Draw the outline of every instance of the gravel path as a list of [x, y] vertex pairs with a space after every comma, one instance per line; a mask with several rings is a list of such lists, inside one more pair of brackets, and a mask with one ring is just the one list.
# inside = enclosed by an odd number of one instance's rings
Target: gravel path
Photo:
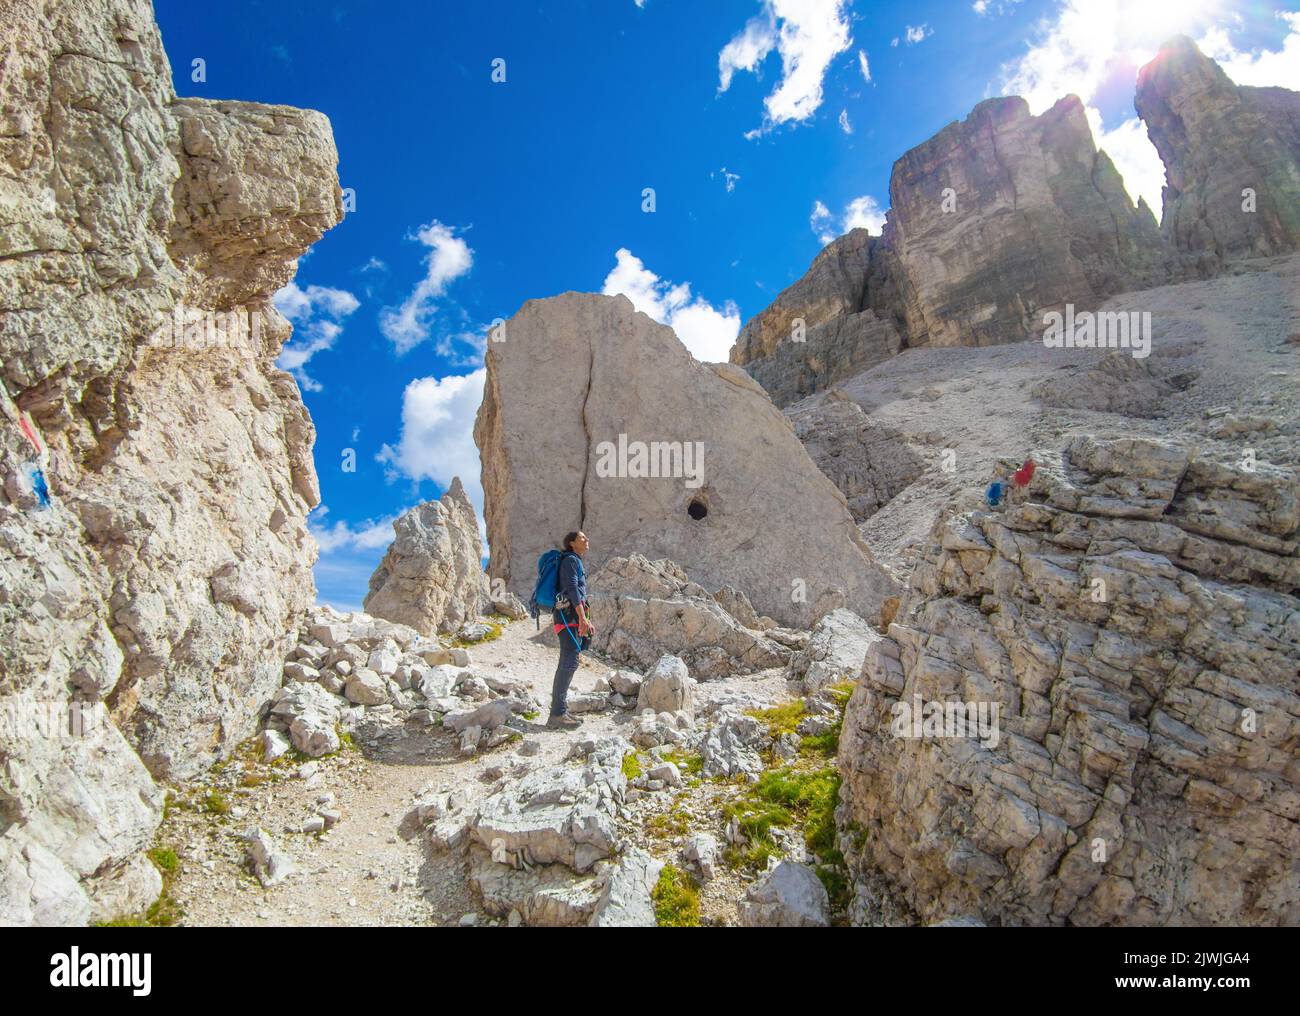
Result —
[[[262, 764], [249, 749], [215, 770], [204, 784], [175, 789], [179, 805], [169, 810], [158, 844], [175, 850], [180, 864], [169, 886], [187, 925], [453, 925], [472, 913], [479, 924], [496, 922], [480, 912], [460, 853], [431, 850], [404, 817], [422, 792], [489, 784], [522, 763], [532, 768], [564, 764], [573, 741], [629, 733], [630, 712], [586, 713], [579, 731], [550, 731], [544, 728], [545, 707], [534, 721], [519, 721], [524, 740], [538, 743], [538, 754], [526, 756], [520, 740], [468, 758], [460, 756], [453, 733], [416, 724], [362, 726], [351, 748], [315, 762]], [[471, 649], [476, 669], [497, 668], [510, 677], [527, 681], [538, 703], [548, 702], [556, 655], [552, 636], [526, 620], [505, 625], [501, 638]], [[669, 811], [689, 816], [692, 824], [716, 823], [720, 800], [738, 793], [735, 785], [707, 782], [684, 791], [643, 795], [619, 826], [629, 840], [664, 858], [673, 857], [682, 835], [656, 837], [644, 829], [650, 815]], [[283, 882], [265, 890], [248, 871], [243, 833], [254, 825], [265, 829], [293, 860], [295, 871]], [[700, 684], [696, 702], [744, 691], [769, 701], [796, 697], [779, 670]], [[744, 879], [725, 870], [701, 892], [705, 920], [731, 924]], [[572, 690], [589, 691], [610, 666], [584, 654]], [[342, 813], [337, 825], [321, 834], [296, 831], [323, 806]]]

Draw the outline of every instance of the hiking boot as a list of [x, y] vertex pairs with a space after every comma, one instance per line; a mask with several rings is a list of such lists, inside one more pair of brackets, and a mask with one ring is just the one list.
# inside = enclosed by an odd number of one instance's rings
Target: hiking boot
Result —
[[549, 718], [546, 724], [547, 729], [575, 730], [581, 726], [581, 721], [564, 713], [563, 715], [554, 715]]

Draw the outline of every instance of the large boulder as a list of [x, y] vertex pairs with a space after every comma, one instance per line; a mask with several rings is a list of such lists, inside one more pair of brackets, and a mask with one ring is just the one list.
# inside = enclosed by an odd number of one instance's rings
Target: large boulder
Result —
[[738, 915], [741, 927], [827, 927], [830, 922], [829, 895], [814, 870], [806, 865], [783, 860], [753, 884], [738, 905]]
[[1278, 87], [1261, 88], [1235, 85], [1215, 62], [1202, 54], [1190, 38], [1179, 36], [1166, 43], [1138, 75], [1135, 105], [1166, 168], [1162, 230], [1188, 266], [1203, 275], [1215, 274], [1226, 260], [1274, 255], [1300, 250], [1300, 92]]
[[482, 545], [475, 512], [458, 476], [439, 500], [426, 502], [409, 509], [393, 522], [395, 538], [372, 576], [364, 605], [366, 613], [407, 625], [428, 636], [456, 631], [462, 623], [479, 615], [489, 604], [487, 577], [482, 568]]
[[1039, 466], [1027, 490], [1002, 511], [970, 510], [947, 514], [936, 525], [888, 637], [873, 644], [845, 716], [840, 744], [842, 845], [863, 889], [881, 871], [926, 923], [967, 914], [1004, 924], [1293, 925], [1300, 921], [1300, 890], [1294, 864], [1300, 844], [1294, 805], [1300, 786], [1293, 747], [1300, 732], [1296, 645], [1300, 636], [1300, 481], [1292, 470], [1261, 464], [1251, 471], [1151, 439], [1084, 437], [1073, 438], [1062, 453], [1034, 452]]
[[[92, 895], [139, 910], [149, 903], [136, 859], [151, 841], [163, 801], [151, 778], [184, 779], [223, 757], [255, 731], [259, 707], [274, 693], [299, 620], [313, 598], [314, 546], [305, 517], [319, 499], [311, 448], [315, 433], [293, 378], [275, 367], [290, 328], [270, 299], [294, 274], [298, 258], [342, 217], [336, 150], [325, 116], [282, 106], [177, 98], [150, 5], [132, 0], [86, 0], [68, 5], [12, 0], [0, 21], [6, 73], [0, 78], [0, 202], [5, 207], [0, 256], [0, 540], [5, 606], [0, 615], [0, 714], [67, 713], [74, 702], [107, 704], [112, 717], [86, 737], [41, 737], [29, 723], [5, 739], [6, 776], [0, 778], [0, 923], [79, 923], [98, 910]], [[49, 490], [46, 508], [32, 480], [38, 468]]]
[[479, 805], [471, 830], [472, 839], [490, 851], [495, 862], [515, 868], [543, 864], [562, 864], [576, 872], [588, 872], [596, 862], [614, 854], [620, 846], [613, 819], [626, 791], [626, 778], [622, 771], [623, 756], [632, 746], [617, 737], [597, 742], [582, 765], [551, 766], [530, 773], [493, 794]]
[[537, 558], [568, 530], [583, 529], [591, 539], [588, 567], [593, 572], [611, 558], [636, 554], [675, 561], [705, 588], [734, 587], [746, 593], [758, 611], [785, 624], [808, 624], [812, 605], [827, 588], [840, 587], [855, 610], [872, 617], [894, 585], [859, 537], [841, 494], [809, 459], [789, 425], [762, 390], [738, 367], [697, 363], [669, 328], [636, 311], [625, 297], [572, 293], [527, 303], [505, 325], [501, 341], [489, 343], [484, 397], [474, 429], [481, 456], [492, 575], [521, 597], [530, 594]]
[[882, 637], [870, 624], [850, 611], [837, 607], [818, 620], [806, 647], [793, 655], [789, 669], [790, 678], [803, 682], [804, 690], [811, 694], [828, 685], [857, 679], [868, 651]]
[[684, 571], [671, 561], [648, 561], [640, 554], [609, 560], [589, 581], [592, 620], [597, 629], [592, 646], [605, 657], [617, 663], [644, 670], [666, 654], [680, 657], [698, 678], [714, 678], [782, 665], [790, 656], [788, 648], [753, 627], [748, 627], [728, 610], [728, 605], [742, 614], [751, 625], [761, 624], [744, 594], [736, 590], [724, 590], [713, 596], [688, 578]]

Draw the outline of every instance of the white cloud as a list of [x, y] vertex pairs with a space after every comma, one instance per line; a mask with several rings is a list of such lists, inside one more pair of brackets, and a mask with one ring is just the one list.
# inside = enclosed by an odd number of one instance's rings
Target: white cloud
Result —
[[695, 358], [703, 362], [725, 362], [739, 332], [741, 323], [739, 309], [731, 300], [718, 309], [698, 295], [692, 299], [689, 283], [674, 284], [662, 279], [650, 270], [625, 247], [616, 251], [616, 264], [604, 281], [601, 292], [607, 295], [625, 294], [637, 310], [674, 329], [678, 337]]
[[898, 47], [900, 43], [900, 39], [897, 37], [892, 37], [890, 45], [895, 48]]
[[858, 56], [859, 68], [862, 76], [865, 82], [870, 83], [872, 79], [867, 54], [862, 50], [858, 50]]
[[879, 235], [884, 226], [885, 218], [885, 212], [874, 198], [868, 195], [864, 195], [852, 200], [846, 208], [843, 221], [843, 231], [847, 232], [855, 228], [864, 227], [874, 234]]
[[1107, 152], [1123, 179], [1128, 193], [1135, 203], [1141, 198], [1145, 200], [1158, 221], [1162, 216], [1162, 191], [1165, 181], [1164, 165], [1150, 140], [1144, 123], [1138, 117], [1130, 117], [1113, 130], [1103, 128], [1100, 112], [1090, 106], [1086, 111], [1097, 146]]
[[1300, 11], [1290, 12], [1278, 12], [1277, 16], [1288, 28], [1280, 49], [1272, 51], [1244, 52], [1237, 50], [1230, 41], [1228, 28], [1216, 26], [1198, 40], [1198, 45], [1207, 55], [1216, 60], [1235, 83], [1250, 86], [1278, 86], [1300, 91]]
[[731, 38], [719, 53], [719, 91], [724, 92], [729, 89], [735, 71], [755, 72], [759, 64], [772, 50], [776, 42], [775, 26], [769, 9], [766, 14], [750, 19], [742, 30]]
[[305, 366], [316, 353], [332, 348], [342, 329], [342, 324], [361, 304], [349, 291], [310, 284], [304, 289], [292, 280], [273, 296], [273, 304], [295, 326], [293, 337], [282, 349], [277, 360], [277, 367], [294, 375], [302, 388], [308, 391], [320, 391], [323, 387], [306, 373]]
[[1124, 0], [1063, 0], [1054, 17], [1044, 21], [1023, 56], [1003, 67], [1000, 87], [1003, 94], [1024, 95], [1034, 115], [1042, 112], [1068, 93], [1078, 95], [1084, 103], [1098, 146], [1106, 150], [1118, 168], [1134, 201], [1143, 196], [1159, 218], [1164, 169], [1139, 120], [1127, 116], [1117, 127], [1108, 129], [1094, 103], [1108, 85], [1134, 86], [1137, 68], [1151, 59], [1160, 43], [1180, 32], [1200, 37], [1202, 50], [1219, 61], [1230, 76], [1242, 83], [1300, 86], [1300, 13], [1281, 14], [1289, 31], [1280, 50], [1243, 53], [1232, 47], [1231, 34], [1241, 23], [1240, 17], [1224, 13], [1217, 0], [1183, 0], [1177, 5], [1154, 3], [1133, 4]]
[[835, 238], [836, 234], [831, 231], [833, 220], [832, 212], [819, 200], [815, 200], [809, 221], [810, 226], [823, 243], [828, 243]]
[[838, 122], [841, 129], [845, 134], [853, 134], [853, 128], [846, 109], [843, 109], [839, 115]]
[[392, 524], [396, 516], [353, 524], [339, 520], [331, 525], [324, 523], [330, 509], [321, 504], [308, 516], [308, 530], [319, 546], [319, 556], [314, 568], [318, 602], [327, 603], [343, 611], [360, 611], [370, 577], [394, 536]]
[[311, 535], [316, 541], [323, 555], [349, 550], [370, 550], [387, 547], [394, 537], [392, 525], [397, 515], [354, 525], [339, 519], [331, 526], [320, 524], [329, 509], [322, 505], [312, 512], [308, 520], [308, 528]]
[[401, 437], [395, 447], [384, 443], [376, 459], [387, 466], [390, 479], [404, 477], [416, 482], [428, 479], [446, 489], [454, 476], [459, 476], [472, 502], [481, 515], [483, 502], [478, 451], [473, 441], [473, 424], [482, 396], [486, 370], [481, 367], [471, 373], [440, 378], [426, 377], [413, 380], [406, 386], [403, 396]]
[[863, 195], [850, 201], [838, 220], [821, 200], [815, 201], [809, 220], [810, 227], [824, 245], [855, 228], [864, 227], [877, 237], [883, 228], [886, 214], [871, 195]]
[[906, 25], [905, 37], [907, 44], [911, 45], [919, 43], [929, 36], [933, 34], [933, 30], [929, 28], [928, 24], [923, 24], [919, 26]]
[[728, 91], [736, 71], [758, 72], [759, 66], [774, 49], [781, 57], [782, 77], [777, 86], [764, 100], [765, 114], [763, 126], [745, 134], [753, 137], [787, 122], [802, 122], [810, 118], [822, 103], [824, 76], [833, 59], [848, 48], [851, 42], [848, 19], [844, 11], [846, 0], [763, 0], [762, 11], [728, 42], [719, 53], [719, 92]]
[[970, 6], [977, 15], [984, 16], [990, 13], [1001, 15], [1013, 10], [1023, 0], [977, 0]]
[[[718, 171], [722, 174], [726, 192], [730, 193], [734, 192], [737, 180], [741, 179], [740, 174], [734, 173], [727, 170], [725, 166]], [[714, 175], [710, 174], [711, 178]]]
[[438, 308], [438, 302], [451, 282], [469, 272], [473, 263], [473, 251], [454, 229], [435, 220], [417, 230], [414, 238], [431, 250], [425, 259], [426, 273], [399, 308], [385, 307], [380, 315], [380, 330], [393, 344], [399, 356], [429, 338], [432, 319]]

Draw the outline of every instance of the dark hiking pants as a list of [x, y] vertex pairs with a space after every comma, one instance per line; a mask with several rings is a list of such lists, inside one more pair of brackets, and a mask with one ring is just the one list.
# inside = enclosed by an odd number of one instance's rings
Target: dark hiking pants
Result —
[[559, 642], [559, 659], [553, 681], [551, 716], [564, 716], [567, 711], [566, 698], [569, 687], [579, 662], [579, 649], [574, 640], [574, 628], [562, 629], [558, 634]]

